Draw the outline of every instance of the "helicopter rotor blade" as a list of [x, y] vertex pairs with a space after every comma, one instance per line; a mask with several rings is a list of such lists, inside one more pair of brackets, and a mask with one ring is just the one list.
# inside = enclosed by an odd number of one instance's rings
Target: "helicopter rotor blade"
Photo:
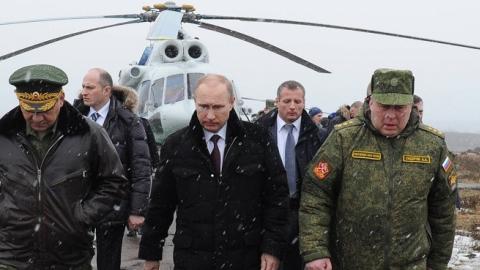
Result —
[[446, 45], [466, 48], [480, 50], [480, 47], [476, 46], [433, 39], [414, 36], [394, 33], [360, 28], [344, 26], [310, 22], [287, 20], [279, 19], [261, 18], [247, 17], [227, 16], [207, 15], [203, 15], [195, 14], [196, 20], [203, 19], [232, 20], [246, 21], [251, 22], [260, 22], [275, 23], [288, 24], [310, 26], [321, 27], [335, 29], [344, 30], [367, 33], [379, 35], [391, 36], [394, 37], [422, 41], [426, 42], [442, 44]]
[[251, 98], [249, 97], [242, 97], [243, 100], [257, 101], [260, 102], [266, 102], [266, 99]]
[[2, 61], [23, 53], [45, 46], [52, 43], [72, 37], [91, 32], [108, 28], [135, 23], [139, 23], [144, 21], [138, 19], [125, 22], [108, 25], [99, 27], [97, 27], [72, 33], [55, 38], [39, 43], [24, 48], [4, 55], [0, 56], [0, 61]]
[[219, 26], [215, 25], [194, 20], [186, 21], [186, 22], [199, 25], [199, 27], [217, 32], [237, 38], [255, 45], [270, 51], [286, 58], [292, 61], [309, 68], [320, 73], [330, 73], [329, 71], [322, 68], [308, 61], [293, 54], [273, 45], [248, 35], [229, 29]]
[[24, 24], [28, 23], [43, 22], [57, 21], [70, 20], [94, 19], [108, 19], [112, 18], [125, 19], [132, 19], [141, 18], [141, 15], [137, 14], [121, 14], [119, 15], [108, 15], [88, 16], [66, 17], [48, 18], [25, 20], [6, 22], [0, 22], [0, 26], [5, 25]]

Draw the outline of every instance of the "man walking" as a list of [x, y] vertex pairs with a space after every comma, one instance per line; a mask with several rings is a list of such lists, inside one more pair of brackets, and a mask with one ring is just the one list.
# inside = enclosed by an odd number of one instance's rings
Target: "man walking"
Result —
[[196, 110], [188, 126], [169, 136], [162, 147], [160, 168], [157, 172], [139, 251], [139, 257], [146, 260], [144, 269], [159, 269], [159, 261], [162, 257], [163, 240], [167, 235], [176, 209], [176, 230], [174, 240], [174, 261], [176, 269], [193, 270], [276, 270], [285, 247], [285, 228], [287, 219], [288, 193], [286, 176], [278, 152], [267, 131], [256, 125], [240, 121], [233, 108], [235, 100], [231, 82], [222, 75], [206, 75], [199, 80], [194, 95]]
[[277, 108], [258, 120], [258, 123], [269, 130], [276, 143], [285, 168], [287, 173], [289, 189], [290, 205], [288, 228], [288, 243], [287, 250], [281, 265], [281, 269], [288, 270], [303, 269], [303, 264], [298, 245], [298, 215], [299, 201], [301, 196], [300, 191], [307, 165], [313, 157], [325, 138], [322, 137], [318, 128], [304, 109], [305, 103], [305, 89], [299, 82], [293, 81], [286, 81], [278, 87], [276, 100]]
[[104, 218], [96, 228], [97, 244], [97, 269], [102, 270], [120, 270], [122, 241], [126, 224], [131, 230], [137, 230], [143, 224], [145, 211], [147, 204], [147, 198], [150, 187], [151, 166], [148, 145], [146, 139], [146, 134], [140, 119], [132, 112], [123, 106], [119, 100], [125, 100], [125, 97], [116, 98], [116, 95], [123, 95], [127, 93], [121, 89], [117, 91], [108, 72], [102, 69], [95, 68], [88, 71], [83, 80], [81, 98], [74, 104], [82, 114], [90, 118], [106, 130], [116, 149], [126, 173], [129, 185], [125, 191], [128, 195], [117, 208], [112, 208], [108, 216]]
[[97, 125], [87, 120], [65, 100], [62, 87], [68, 82], [67, 75], [59, 68], [49, 65], [31, 65], [19, 69], [10, 76], [9, 83], [15, 86], [19, 105], [0, 119], [0, 183], [0, 269], [42, 270], [47, 269], [60, 269], [87, 270], [91, 269], [90, 262], [93, 255], [92, 242], [93, 238], [92, 229], [122, 198], [127, 184], [119, 158], [106, 133]]
[[307, 270], [354, 269], [446, 269], [451, 255], [455, 231], [454, 202], [457, 176], [442, 133], [435, 129], [420, 123], [416, 113], [412, 113], [414, 78], [410, 71], [402, 70], [380, 69], [374, 72], [371, 81], [372, 94], [365, 101], [362, 115], [337, 126], [319, 150], [308, 170], [302, 192], [300, 211], [300, 243]]

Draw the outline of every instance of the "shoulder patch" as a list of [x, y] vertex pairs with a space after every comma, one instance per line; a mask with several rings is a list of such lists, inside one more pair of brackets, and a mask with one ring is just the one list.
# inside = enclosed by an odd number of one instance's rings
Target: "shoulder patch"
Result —
[[316, 176], [319, 181], [324, 180], [329, 174], [331, 170], [331, 166], [325, 161], [319, 161], [313, 168], [313, 172], [315, 176]]
[[420, 124], [419, 127], [419, 128], [435, 135], [443, 139], [445, 138], [445, 137], [444, 133], [439, 130], [432, 127], [424, 124]]
[[334, 128], [336, 130], [338, 130], [349, 127], [362, 125], [362, 122], [359, 120], [355, 118], [350, 120], [349, 120], [339, 124], [335, 125]]

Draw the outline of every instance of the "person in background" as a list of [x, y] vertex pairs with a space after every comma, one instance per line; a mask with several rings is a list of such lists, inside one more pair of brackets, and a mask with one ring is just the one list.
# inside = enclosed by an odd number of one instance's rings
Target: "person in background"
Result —
[[[327, 129], [327, 134], [330, 134], [333, 130], [335, 126], [335, 125], [340, 124], [350, 119], [351, 118], [350, 113], [350, 106], [345, 104], [341, 106], [340, 106], [336, 112], [333, 115], [329, 121]], [[329, 117], [330, 119], [330, 114]]]
[[391, 269], [446, 269], [451, 255], [455, 233], [455, 211], [456, 171], [442, 133], [434, 128], [421, 124], [416, 113], [412, 113], [414, 84], [413, 74], [407, 70], [379, 69], [374, 72], [371, 81], [372, 93], [365, 101], [362, 115], [337, 126], [319, 150], [308, 169], [302, 192], [300, 211], [300, 247], [308, 270]]
[[363, 102], [361, 101], [356, 101], [352, 103], [350, 107], [350, 119], [352, 119], [356, 117], [361, 111], [361, 107], [363, 106]]
[[320, 127], [320, 123], [323, 116], [323, 113], [321, 109], [317, 107], [313, 107], [309, 109], [308, 114], [313, 122], [318, 126], [316, 127]]
[[87, 270], [91, 269], [93, 236], [92, 229], [125, 195], [127, 183], [121, 163], [113, 145], [104, 130], [96, 124], [86, 119], [71, 105], [66, 101], [63, 87], [68, 81], [67, 75], [60, 69], [54, 66], [42, 64], [23, 67], [15, 71], [10, 77], [9, 82], [16, 87], [15, 92], [20, 104], [0, 119], [0, 146], [2, 150], [0, 157], [0, 269], [60, 269]]
[[277, 150], [267, 131], [256, 125], [240, 120], [233, 108], [235, 100], [231, 83], [224, 75], [209, 74], [199, 79], [194, 94], [196, 110], [193, 114], [189, 125], [170, 135], [162, 146], [160, 162], [150, 197], [150, 203], [140, 244], [139, 258], [146, 260], [143, 268], [147, 270], [159, 269], [164, 242], [176, 211], [176, 230], [174, 238], [174, 263], [176, 269], [193, 270], [223, 269], [228, 270], [276, 270], [286, 245], [285, 231], [287, 222], [288, 200], [288, 189], [286, 176]]
[[303, 269], [303, 262], [299, 252], [298, 241], [298, 213], [299, 201], [301, 196], [300, 192], [306, 167], [324, 140], [321, 136], [317, 127], [305, 110], [305, 89], [298, 81], [285, 81], [278, 87], [276, 100], [277, 108], [271, 111], [266, 115], [258, 120], [258, 124], [268, 129], [275, 141], [288, 177], [290, 200], [290, 205], [288, 229], [288, 245], [287, 250], [281, 265], [281, 269], [288, 270]]
[[423, 111], [424, 113], [423, 104], [423, 100], [420, 96], [416, 95], [414, 95], [414, 103], [413, 107], [416, 111], [419, 117], [420, 122], [423, 122]]
[[136, 230], [144, 223], [144, 211], [146, 210], [148, 193], [150, 189], [151, 165], [149, 149], [146, 139], [146, 134], [141, 121], [136, 115], [125, 107], [120, 101], [123, 97], [118, 98], [126, 93], [125, 91], [116, 91], [118, 86], [114, 87], [110, 74], [101, 68], [94, 68], [89, 70], [83, 78], [81, 98], [75, 102], [75, 106], [81, 113], [94, 121], [105, 129], [116, 149], [126, 173], [129, 185], [125, 191], [129, 195], [119, 206], [112, 208], [109, 214], [96, 226], [97, 256], [97, 269], [102, 270], [120, 270], [122, 242], [126, 224], [131, 230]]

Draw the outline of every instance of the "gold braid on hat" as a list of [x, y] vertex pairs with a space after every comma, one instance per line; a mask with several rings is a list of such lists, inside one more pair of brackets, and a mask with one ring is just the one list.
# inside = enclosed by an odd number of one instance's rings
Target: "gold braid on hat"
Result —
[[[63, 89], [59, 89], [61, 90], [55, 93], [49, 92], [41, 93], [37, 91], [31, 92], [33, 93], [27, 92], [16, 92], [16, 95], [19, 100], [21, 106], [24, 110], [29, 111], [33, 111], [37, 110], [42, 111], [47, 111], [53, 107], [61, 94], [63, 93]], [[30, 105], [39, 105], [34, 107]]]

